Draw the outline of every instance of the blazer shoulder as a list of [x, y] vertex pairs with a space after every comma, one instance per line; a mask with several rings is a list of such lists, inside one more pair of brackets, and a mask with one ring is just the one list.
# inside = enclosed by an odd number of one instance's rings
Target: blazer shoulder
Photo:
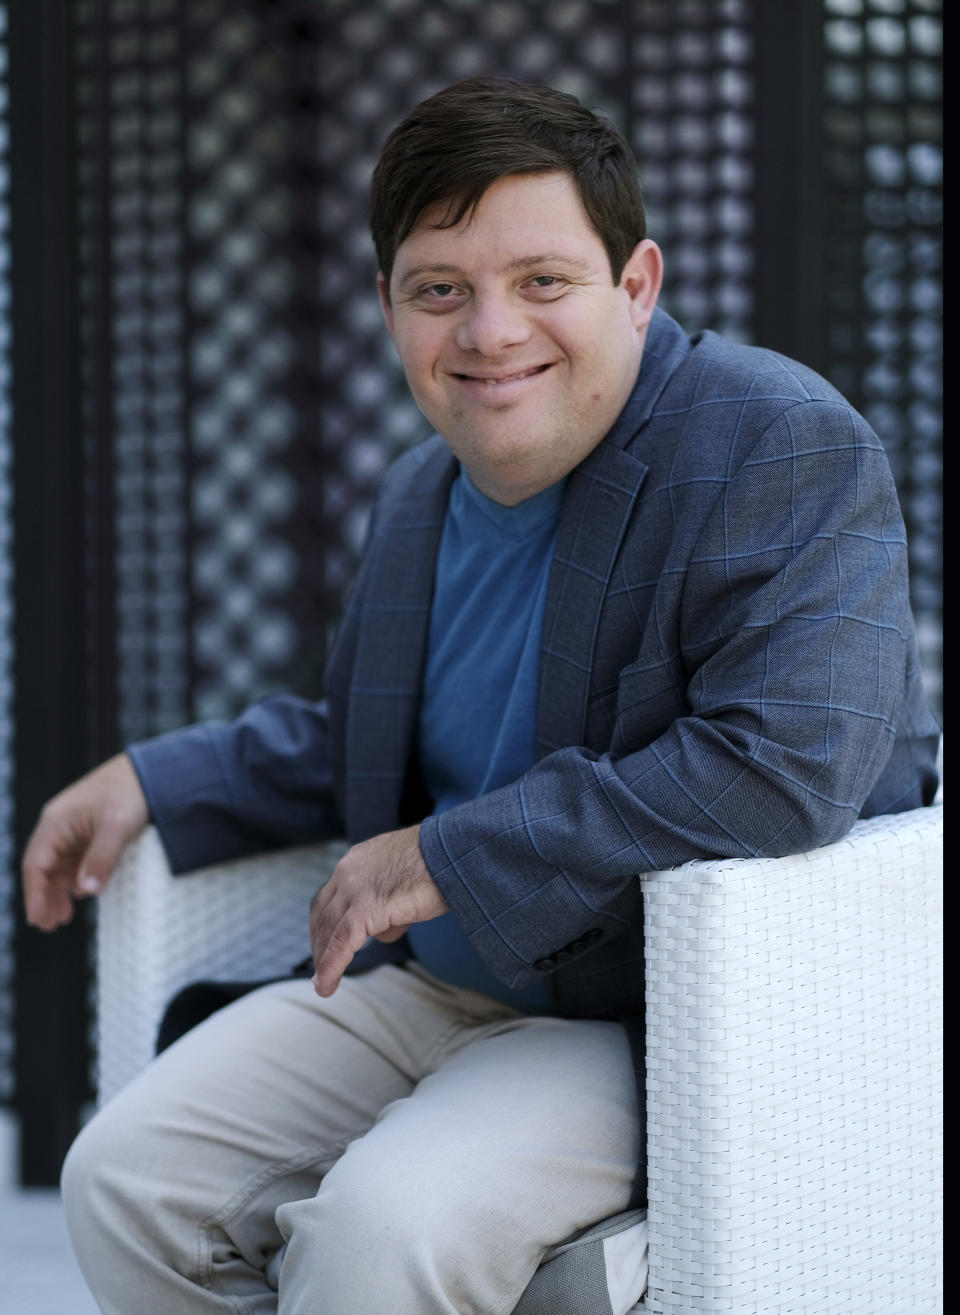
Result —
[[798, 432], [816, 433], [825, 445], [854, 443], [858, 448], [883, 448], [867, 421], [829, 381], [807, 366], [773, 350], [731, 342], [707, 330], [693, 339], [692, 350], [686, 355], [663, 392], [653, 414], [654, 433], [669, 429], [678, 443], [727, 453], [734, 458], [746, 456], [754, 444], [767, 435], [774, 441], [778, 432], [787, 445]]
[[707, 480], [719, 489], [761, 460], [794, 459], [799, 453], [833, 452], [872, 453], [869, 465], [886, 484], [890, 474], [881, 441], [866, 421], [834, 386], [815, 371], [773, 350], [733, 342], [707, 331], [692, 338], [690, 347], [658, 398], [647, 423], [637, 431], [629, 450], [648, 467], [647, 494], [669, 486], [675, 499], [683, 487], [692, 491]]
[[709, 388], [726, 393], [737, 391], [748, 401], [782, 402], [786, 406], [800, 402], [818, 402], [831, 403], [851, 412], [855, 409], [828, 380], [811, 368], [772, 349], [730, 341], [711, 331], [705, 331], [694, 339], [692, 349], [677, 372], [700, 376], [699, 389]]

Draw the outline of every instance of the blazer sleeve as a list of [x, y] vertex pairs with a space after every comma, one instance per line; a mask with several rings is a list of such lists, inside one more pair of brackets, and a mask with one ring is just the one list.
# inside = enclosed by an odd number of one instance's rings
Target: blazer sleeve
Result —
[[332, 838], [344, 834], [334, 795], [326, 704], [278, 694], [255, 703], [235, 722], [203, 723], [132, 745], [127, 751], [137, 772], [173, 871], [178, 873], [254, 853]]
[[[813, 400], [783, 409], [724, 483], [702, 525], [687, 560], [681, 600], [672, 620], [651, 611], [651, 623], [664, 628], [663, 644], [681, 651], [663, 656], [686, 674], [675, 718], [652, 737], [633, 711], [644, 704], [644, 682], [654, 675], [640, 660], [621, 671], [616, 728], [607, 753], [573, 746], [551, 752], [515, 783], [422, 823], [421, 850], [434, 879], [467, 935], [500, 978], [519, 986], [533, 979], [532, 963], [566, 941], [616, 935], [640, 912], [638, 874], [705, 857], [777, 856], [804, 851], [840, 838], [854, 822], [892, 753], [916, 646], [908, 599], [905, 532], [886, 458], [867, 424], [847, 406]], [[934, 752], [933, 740], [917, 753], [918, 762]]]

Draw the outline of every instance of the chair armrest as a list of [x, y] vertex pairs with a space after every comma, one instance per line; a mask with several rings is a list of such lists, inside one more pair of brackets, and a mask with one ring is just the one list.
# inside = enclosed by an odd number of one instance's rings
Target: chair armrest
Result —
[[641, 1309], [671, 1315], [711, 1312], [859, 1312], [939, 1310], [940, 1256], [940, 908], [942, 813], [942, 805], [857, 823], [844, 841], [792, 858], [696, 862], [643, 876], [646, 936], [650, 1287]]
[[173, 877], [157, 831], [150, 826], [125, 852], [109, 885], [98, 900], [96, 947], [97, 967], [98, 1099], [101, 1104], [135, 1076], [153, 1057], [158, 1024], [171, 996], [196, 979], [254, 980], [286, 974], [309, 954], [308, 910], [311, 897], [329, 875], [345, 846], [335, 843], [292, 849], [236, 861]]

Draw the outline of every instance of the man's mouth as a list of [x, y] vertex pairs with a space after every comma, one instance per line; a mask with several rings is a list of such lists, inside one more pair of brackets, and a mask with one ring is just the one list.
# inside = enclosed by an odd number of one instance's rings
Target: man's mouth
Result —
[[500, 374], [487, 374], [451, 372], [454, 377], [470, 384], [484, 385], [494, 388], [505, 387], [543, 373], [552, 367], [552, 362], [529, 367], [523, 370]]

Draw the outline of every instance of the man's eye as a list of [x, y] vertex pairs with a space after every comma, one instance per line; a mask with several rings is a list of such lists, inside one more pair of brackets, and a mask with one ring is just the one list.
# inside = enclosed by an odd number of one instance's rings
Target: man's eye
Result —
[[439, 283], [430, 285], [423, 289], [426, 294], [436, 296], [442, 298], [448, 298], [455, 290], [454, 285], [447, 283]]
[[527, 287], [533, 291], [560, 292], [567, 286], [566, 282], [562, 277], [553, 275], [537, 275], [528, 280]]

